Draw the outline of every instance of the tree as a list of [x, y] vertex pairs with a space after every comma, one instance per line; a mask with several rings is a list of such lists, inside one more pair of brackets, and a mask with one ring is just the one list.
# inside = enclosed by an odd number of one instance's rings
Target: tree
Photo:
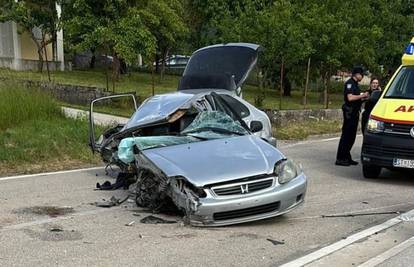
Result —
[[118, 0], [67, 0], [64, 6], [71, 7], [63, 10], [73, 10], [77, 12], [64, 15], [67, 29], [71, 29], [75, 35], [77, 30], [82, 29], [83, 34], [76, 40], [73, 46], [77, 51], [84, 51], [92, 48], [108, 55], [112, 56], [112, 71], [113, 91], [115, 86], [115, 81], [118, 79], [120, 66], [120, 57], [128, 63], [134, 63], [140, 55], [149, 57], [154, 54], [156, 45], [156, 40], [149, 29], [144, 23], [144, 18], [154, 17], [148, 11], [139, 7], [136, 1]]
[[[33, 40], [37, 47], [37, 51], [39, 59], [39, 71], [41, 72], [43, 69], [44, 56], [47, 64], [47, 56], [46, 47], [55, 41], [56, 32], [60, 29], [60, 22], [56, 10], [56, 1], [50, 0], [23, 0], [19, 1], [9, 0], [1, 0], [0, 3], [2, 7], [0, 10], [0, 22], [13, 21], [18, 24], [20, 28], [30, 34], [31, 39]], [[36, 36], [35, 29], [38, 29], [40, 33], [40, 37]], [[48, 75], [50, 81], [50, 73], [47, 65]]]
[[185, 38], [188, 32], [188, 27], [184, 20], [184, 10], [182, 2], [178, 0], [161, 0], [157, 1], [153, 0], [148, 0], [140, 3], [139, 7], [145, 10], [146, 16], [143, 17], [144, 23], [148, 28], [150, 30], [156, 41], [156, 52], [155, 57], [156, 67], [156, 71], [159, 72], [159, 64], [161, 60], [161, 78], [162, 80], [165, 69], [165, 60], [173, 49], [177, 50], [182, 42]]

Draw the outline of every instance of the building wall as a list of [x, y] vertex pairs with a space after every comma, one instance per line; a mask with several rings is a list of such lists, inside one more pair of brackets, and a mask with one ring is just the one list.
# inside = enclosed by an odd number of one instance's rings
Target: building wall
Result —
[[[29, 33], [25, 32], [23, 32], [20, 36], [21, 56], [22, 59], [27, 60], [38, 60], [38, 58], [37, 47], [35, 43], [31, 38]], [[46, 48], [47, 53], [47, 57], [49, 61], [53, 60], [53, 55], [52, 44], [49, 44]], [[35, 36], [38, 37], [40, 36]]]
[[12, 26], [11, 22], [6, 22], [4, 23], [0, 23], [0, 58], [13, 58], [14, 56], [13, 43], [13, 35]]

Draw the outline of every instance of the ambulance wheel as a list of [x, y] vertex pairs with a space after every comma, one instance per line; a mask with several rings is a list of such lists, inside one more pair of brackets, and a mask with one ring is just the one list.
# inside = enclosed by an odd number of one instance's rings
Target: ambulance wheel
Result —
[[380, 166], [372, 165], [363, 164], [362, 166], [363, 172], [363, 176], [366, 178], [378, 178], [381, 172], [381, 168], [382, 169]]

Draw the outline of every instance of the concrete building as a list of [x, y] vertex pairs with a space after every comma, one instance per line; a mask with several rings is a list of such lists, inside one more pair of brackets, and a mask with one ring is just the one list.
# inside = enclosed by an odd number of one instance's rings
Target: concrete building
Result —
[[[17, 24], [13, 22], [7, 22], [3, 23], [0, 23], [0, 67], [9, 68], [15, 70], [38, 70], [38, 59], [37, 46], [30, 36], [30, 33], [22, 31], [19, 29]], [[57, 34], [56, 41], [46, 47], [48, 61], [50, 70], [64, 70], [63, 34], [61, 29]], [[34, 27], [33, 32], [36, 38], [41, 38], [40, 29]], [[59, 17], [61, 12], [60, 5], [55, 5]], [[43, 68], [47, 68], [45, 62]]]

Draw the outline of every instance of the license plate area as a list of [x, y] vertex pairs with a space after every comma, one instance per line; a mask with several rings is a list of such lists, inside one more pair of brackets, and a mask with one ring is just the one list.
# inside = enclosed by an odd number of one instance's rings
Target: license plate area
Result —
[[414, 169], [414, 160], [403, 159], [399, 159], [395, 158], [393, 161], [393, 165], [394, 167], [403, 168], [407, 168]]

